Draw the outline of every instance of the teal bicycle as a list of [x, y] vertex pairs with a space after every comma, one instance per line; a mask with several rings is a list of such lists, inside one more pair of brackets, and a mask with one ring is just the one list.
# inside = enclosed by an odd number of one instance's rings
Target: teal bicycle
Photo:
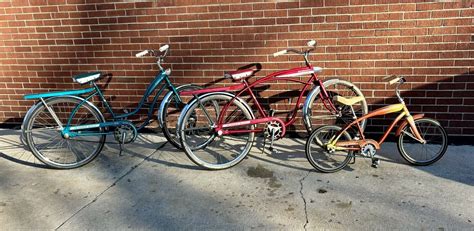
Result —
[[[125, 110], [123, 114], [115, 114], [96, 82], [105, 75], [99, 72], [81, 74], [73, 77], [73, 81], [82, 85], [89, 84], [89, 88], [73, 90], [24, 95], [24, 99], [31, 100], [38, 100], [27, 113], [22, 124], [22, 134], [27, 145], [35, 156], [43, 163], [54, 168], [67, 169], [80, 167], [92, 161], [101, 151], [105, 143], [106, 135], [113, 135], [122, 150], [122, 144], [133, 142], [136, 138], [139, 130], [150, 124], [154, 117], [154, 112], [158, 103], [159, 97], [166, 88], [170, 90], [163, 98], [158, 109], [158, 121], [167, 140], [179, 149], [180, 143], [176, 136], [176, 121], [180, 111], [186, 105], [178, 93], [183, 90], [195, 90], [201, 87], [192, 84], [175, 87], [169, 79], [171, 70], [162, 67], [161, 63], [168, 54], [169, 46], [164, 44], [158, 51], [152, 50], [146, 50], [136, 54], [136, 57], [142, 57], [146, 55], [151, 55], [157, 58], [157, 62], [159, 69], [158, 73], [148, 86], [143, 96], [135, 109], [129, 112]], [[148, 107], [147, 119], [138, 126], [127, 118], [138, 113], [141, 109]], [[112, 118], [107, 121], [97, 106], [91, 102], [94, 98], [98, 98], [99, 102], [103, 105]]]

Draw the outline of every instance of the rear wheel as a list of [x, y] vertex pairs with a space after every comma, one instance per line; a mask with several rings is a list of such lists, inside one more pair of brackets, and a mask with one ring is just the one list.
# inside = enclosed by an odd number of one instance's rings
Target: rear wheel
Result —
[[[319, 128], [312, 132], [306, 143], [306, 156], [311, 165], [318, 170], [325, 173], [332, 173], [340, 170], [348, 164], [352, 157], [352, 151], [346, 150], [334, 150], [330, 152], [326, 147], [331, 138], [335, 137], [335, 136], [342, 128], [337, 126], [327, 125]], [[344, 131], [338, 141], [347, 141], [351, 140], [350, 134]]]
[[[254, 136], [254, 132], [247, 132], [235, 134], [228, 134], [218, 135], [215, 129], [220, 114], [223, 113], [224, 123], [238, 122], [253, 119], [253, 115], [243, 102], [238, 99], [233, 100], [235, 97], [225, 94], [211, 94], [192, 101], [182, 116], [179, 132], [182, 146], [190, 159], [195, 163], [203, 168], [217, 170], [231, 167], [242, 161], [249, 152], [253, 144]], [[225, 128], [226, 131], [251, 130], [256, 126], [248, 124], [230, 128]]]
[[425, 145], [419, 142], [412, 133], [409, 124], [402, 129], [398, 142], [398, 148], [400, 153], [405, 160], [414, 165], [424, 166], [429, 165], [439, 160], [446, 152], [448, 144], [448, 138], [445, 130], [438, 121], [427, 118], [423, 118], [415, 120], [415, 124], [421, 136], [426, 141]]
[[[25, 124], [24, 132], [26, 136], [26, 141], [29, 148], [36, 157], [45, 164], [51, 167], [63, 169], [68, 169], [82, 166], [93, 160], [100, 152], [104, 146], [106, 135], [81, 136], [73, 137], [67, 139], [63, 138], [61, 134], [62, 130], [50, 112], [44, 104], [35, 107]], [[71, 113], [83, 100], [80, 99], [65, 97], [46, 99], [47, 106], [52, 110], [63, 126], [66, 126]], [[94, 124], [104, 122], [100, 113], [87, 103], [83, 103], [77, 110], [71, 121], [71, 126]], [[91, 132], [102, 132], [102, 127], [95, 130], [87, 130]]]
[[[335, 80], [330, 80], [324, 83], [325, 89], [329, 96], [328, 101], [321, 99], [319, 93], [315, 98], [313, 102], [309, 105], [308, 115], [309, 123], [308, 132], [319, 126], [328, 125], [335, 125], [343, 127], [345, 125], [353, 121], [353, 114], [350, 106], [340, 104], [333, 100], [333, 97], [339, 95], [347, 98], [352, 97], [360, 96], [364, 97], [361, 91], [352, 83], [347, 81], [341, 80], [333, 81]], [[368, 113], [368, 108], [366, 100], [365, 99], [351, 106], [353, 107], [355, 113], [358, 118]], [[334, 113], [327, 109], [330, 108], [329, 102], [330, 100], [340, 114]], [[361, 129], [364, 129], [368, 120], [364, 120], [360, 122]]]

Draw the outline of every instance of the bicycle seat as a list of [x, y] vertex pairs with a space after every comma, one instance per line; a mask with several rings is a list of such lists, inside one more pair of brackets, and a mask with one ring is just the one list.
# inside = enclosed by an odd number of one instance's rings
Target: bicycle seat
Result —
[[344, 97], [339, 95], [337, 95], [333, 97], [333, 100], [339, 103], [349, 106], [351, 106], [356, 103], [364, 100], [364, 97], [360, 96], [353, 97], [347, 98]]
[[245, 78], [251, 77], [254, 73], [255, 71], [251, 69], [241, 69], [243, 70], [229, 71], [224, 73], [224, 78], [232, 78], [234, 81], [239, 80]]
[[101, 77], [101, 73], [99, 72], [93, 72], [91, 73], [82, 73], [73, 77], [72, 77], [74, 82], [76, 82], [82, 85], [98, 79]]

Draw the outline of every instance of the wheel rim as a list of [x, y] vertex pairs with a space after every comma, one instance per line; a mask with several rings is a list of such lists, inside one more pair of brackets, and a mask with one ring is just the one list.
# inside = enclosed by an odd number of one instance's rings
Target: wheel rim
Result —
[[[167, 137], [169, 142], [177, 148], [181, 148], [180, 140], [177, 131], [178, 124], [177, 124], [179, 116], [187, 102], [191, 100], [194, 96], [186, 96], [180, 95], [181, 103], [174, 93], [169, 99], [171, 99], [167, 103], [164, 109], [164, 120], [163, 126], [164, 132]], [[190, 86], [184, 86], [178, 89], [179, 92], [183, 91], [201, 89], [201, 87], [192, 85]]]
[[426, 144], [423, 144], [416, 140], [409, 130], [409, 126], [405, 127], [403, 130], [400, 138], [402, 143], [401, 148], [406, 157], [410, 162], [422, 164], [426, 163], [430, 163], [436, 161], [445, 151], [447, 141], [446, 140], [445, 133], [442, 129], [440, 125], [429, 120], [416, 120], [415, 124], [419, 132], [422, 137], [426, 142]]
[[[337, 95], [345, 97], [349, 97], [362, 96], [358, 89], [350, 83], [344, 81], [340, 81], [336, 83], [326, 86], [325, 89], [328, 94], [331, 101], [341, 112], [341, 115], [337, 115], [332, 113], [326, 108], [331, 106], [326, 103], [326, 106], [320, 97], [316, 99], [311, 106], [310, 114], [311, 120], [311, 126], [314, 128], [319, 126], [328, 125], [332, 125], [343, 126], [353, 121], [353, 115], [350, 106], [339, 104], [331, 99]], [[352, 106], [356, 115], [358, 118], [366, 114], [367, 114], [367, 105], [365, 100], [353, 104]], [[361, 127], [365, 129], [366, 120], [361, 122]]]
[[[100, 151], [103, 139], [103, 135], [95, 136], [84, 136], [67, 139], [64, 139], [61, 134], [61, 130], [47, 109], [43, 106], [34, 116], [31, 121], [26, 132], [30, 138], [29, 140], [34, 149], [34, 152], [39, 155], [40, 159], [47, 164], [56, 167], [76, 167], [88, 162]], [[58, 118], [64, 126], [66, 125], [70, 114], [78, 102], [74, 100], [53, 100], [47, 103], [56, 114]], [[101, 121], [99, 116], [89, 107], [82, 105], [78, 110], [76, 114], [72, 119], [71, 126], [97, 123]]]
[[[214, 126], [210, 125], [209, 119], [203, 109], [196, 103], [189, 110], [184, 119], [183, 126], [183, 131], [179, 132], [183, 135], [183, 142], [186, 152], [195, 163], [206, 168], [215, 169], [221, 169], [230, 167], [238, 163], [246, 156], [252, 145], [253, 137], [253, 133], [248, 133], [232, 135], [224, 135], [218, 136], [215, 130]], [[202, 99], [202, 106], [209, 116], [212, 123], [217, 123], [218, 116], [223, 107], [231, 100], [230, 96], [212, 96], [207, 99]], [[225, 123], [233, 122], [251, 119], [250, 114], [245, 110], [243, 105], [236, 100], [226, 111], [225, 119]], [[234, 127], [232, 130], [247, 129], [253, 129], [253, 125]], [[191, 113], [194, 118], [191, 124]]]
[[[334, 135], [336, 135], [340, 128], [331, 126], [327, 126], [319, 129], [315, 131], [313, 135], [311, 135], [308, 145], [308, 151], [307, 155], [308, 159], [318, 170], [325, 171], [334, 171], [344, 167], [349, 158], [350, 152], [348, 151], [336, 151], [329, 153], [325, 147], [324, 147]], [[350, 136], [345, 132], [338, 141], [343, 141], [350, 140]]]

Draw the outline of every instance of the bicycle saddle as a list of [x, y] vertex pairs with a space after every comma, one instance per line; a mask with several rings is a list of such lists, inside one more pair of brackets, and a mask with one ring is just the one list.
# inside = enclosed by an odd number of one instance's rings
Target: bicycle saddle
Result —
[[232, 78], [234, 81], [239, 80], [245, 78], [251, 77], [254, 73], [255, 71], [251, 69], [242, 69], [244, 70], [229, 71], [224, 73], [224, 78]]
[[337, 102], [345, 105], [350, 106], [354, 104], [363, 100], [364, 100], [364, 97], [360, 96], [353, 97], [347, 98], [344, 97], [339, 95], [337, 95], [333, 97], [333, 100]]
[[98, 79], [102, 76], [100, 72], [94, 72], [90, 73], [82, 73], [73, 77], [72, 77], [74, 82], [76, 82], [82, 85]]

